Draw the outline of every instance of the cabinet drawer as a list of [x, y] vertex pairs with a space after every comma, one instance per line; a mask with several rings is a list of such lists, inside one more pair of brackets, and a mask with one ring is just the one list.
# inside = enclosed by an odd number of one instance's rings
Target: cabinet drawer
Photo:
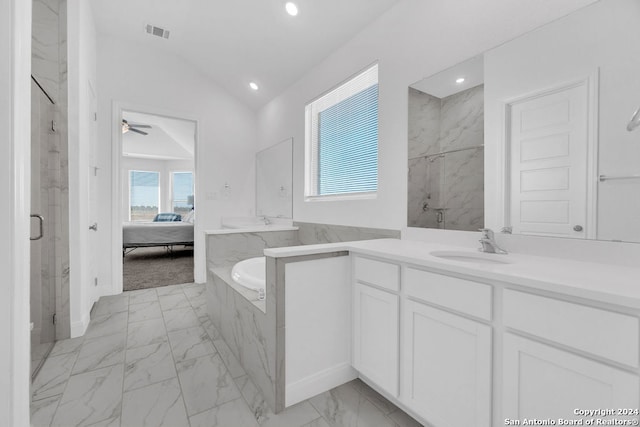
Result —
[[394, 291], [399, 291], [399, 266], [395, 264], [364, 258], [357, 256], [354, 259], [354, 274], [356, 280], [379, 286]]
[[492, 290], [491, 286], [484, 284], [407, 267], [405, 279], [407, 295], [474, 316], [482, 319], [491, 320]]
[[639, 347], [640, 327], [638, 318], [613, 312], [512, 290], [505, 290], [503, 300], [504, 325], [525, 332], [633, 367], [639, 367]]

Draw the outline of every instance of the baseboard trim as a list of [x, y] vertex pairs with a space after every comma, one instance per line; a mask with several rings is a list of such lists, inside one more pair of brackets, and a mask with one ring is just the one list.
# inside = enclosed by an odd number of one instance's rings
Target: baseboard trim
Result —
[[79, 337], [85, 334], [88, 327], [90, 321], [90, 317], [89, 313], [84, 315], [82, 320], [77, 322], [72, 322], [70, 326], [70, 337], [72, 338]]
[[292, 383], [286, 385], [285, 396], [285, 407], [288, 407], [336, 387], [352, 380], [358, 377], [357, 371], [353, 368], [349, 362], [345, 362], [304, 378]]

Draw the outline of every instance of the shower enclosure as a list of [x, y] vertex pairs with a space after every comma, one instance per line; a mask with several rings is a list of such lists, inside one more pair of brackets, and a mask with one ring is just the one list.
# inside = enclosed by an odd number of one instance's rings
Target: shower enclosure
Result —
[[476, 231], [484, 226], [484, 203], [483, 178], [484, 174], [483, 145], [463, 148], [423, 156], [409, 160], [409, 182], [408, 227], [417, 227]]
[[[477, 85], [454, 93], [437, 90], [432, 86], [427, 86], [440, 95], [435, 96], [413, 87], [409, 87], [408, 160], [408, 226], [430, 228], [475, 231], [484, 226], [484, 108], [483, 85]], [[418, 87], [425, 89], [421, 82]]]

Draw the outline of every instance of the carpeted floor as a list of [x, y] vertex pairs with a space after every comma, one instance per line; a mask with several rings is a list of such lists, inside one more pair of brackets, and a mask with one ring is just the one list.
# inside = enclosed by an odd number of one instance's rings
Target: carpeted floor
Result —
[[190, 283], [194, 282], [193, 269], [193, 247], [175, 246], [172, 252], [168, 252], [164, 247], [138, 248], [124, 257], [123, 262], [123, 289], [126, 291], [140, 289], [144, 289], [177, 284]]

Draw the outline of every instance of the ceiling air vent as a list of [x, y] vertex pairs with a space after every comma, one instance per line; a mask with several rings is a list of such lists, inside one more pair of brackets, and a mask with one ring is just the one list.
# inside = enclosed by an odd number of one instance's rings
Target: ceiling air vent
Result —
[[146, 32], [149, 34], [167, 39], [169, 38], [170, 32], [170, 31], [164, 29], [159, 27], [154, 26], [147, 24], [146, 27]]

